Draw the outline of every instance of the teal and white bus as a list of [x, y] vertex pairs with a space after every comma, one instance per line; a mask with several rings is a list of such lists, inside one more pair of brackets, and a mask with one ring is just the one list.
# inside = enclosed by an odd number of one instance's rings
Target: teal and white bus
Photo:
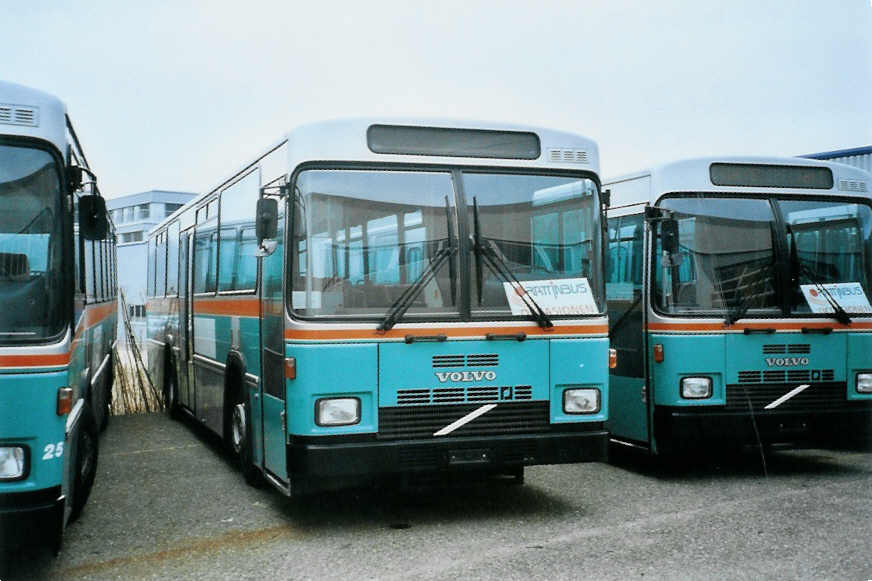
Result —
[[41, 541], [59, 551], [64, 525], [82, 511], [95, 478], [98, 453], [98, 430], [107, 423], [113, 372], [112, 350], [116, 324], [114, 235], [92, 173], [61, 101], [47, 93], [0, 81], [0, 300], [3, 306], [0, 316], [0, 546], [26, 538]]
[[618, 351], [618, 365], [611, 371], [609, 428], [614, 442], [666, 454], [714, 444], [759, 445], [829, 440], [836, 432], [862, 434], [872, 420], [872, 209], [869, 194], [872, 175], [845, 165], [793, 158], [727, 158], [684, 160], [609, 181], [612, 203], [609, 213], [609, 268], [606, 282], [612, 346]]
[[189, 415], [225, 439], [250, 482], [264, 478], [287, 495], [409, 473], [475, 469], [523, 477], [525, 465], [603, 460], [607, 452], [608, 344], [602, 269], [603, 233], [597, 145], [584, 137], [544, 129], [477, 123], [347, 120], [302, 126], [155, 227], [149, 238], [148, 359], [152, 378], [165, 392], [170, 410]]

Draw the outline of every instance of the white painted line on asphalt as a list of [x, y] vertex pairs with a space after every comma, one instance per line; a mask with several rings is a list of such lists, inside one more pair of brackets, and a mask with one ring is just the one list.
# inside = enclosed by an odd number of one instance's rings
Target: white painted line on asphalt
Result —
[[810, 384], [804, 384], [799, 386], [775, 400], [763, 408], [766, 410], [774, 409], [786, 401], [810, 387]]
[[497, 407], [497, 404], [486, 404], [434, 433], [433, 436], [443, 436], [450, 433]]

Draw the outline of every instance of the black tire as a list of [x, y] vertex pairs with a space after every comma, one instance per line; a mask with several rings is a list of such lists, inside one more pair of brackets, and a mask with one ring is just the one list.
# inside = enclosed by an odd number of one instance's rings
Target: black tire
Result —
[[112, 390], [114, 382], [114, 358], [112, 354], [110, 354], [110, 358], [108, 363], [107, 378], [104, 383], [104, 407], [99, 426], [99, 431], [102, 432], [106, 429], [109, 423], [111, 411], [112, 394]]
[[229, 440], [231, 453], [237, 462], [246, 482], [250, 485], [258, 488], [264, 485], [264, 478], [262, 472], [254, 463], [253, 443], [251, 436], [251, 409], [246, 397], [242, 397], [243, 389], [235, 389], [232, 408], [230, 410]]
[[76, 439], [76, 456], [73, 461], [74, 471], [72, 478], [73, 482], [70, 523], [79, 517], [88, 499], [96, 476], [99, 453], [98, 428], [92, 412], [89, 406], [85, 404], [80, 419]]
[[180, 419], [180, 411], [178, 399], [178, 382], [176, 370], [174, 365], [168, 364], [164, 382], [164, 395], [165, 411], [170, 418], [176, 420]]

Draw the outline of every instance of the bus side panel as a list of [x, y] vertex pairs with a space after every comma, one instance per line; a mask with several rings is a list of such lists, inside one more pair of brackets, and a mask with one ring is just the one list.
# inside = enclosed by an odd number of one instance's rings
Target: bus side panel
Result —
[[[649, 350], [657, 343], [663, 346], [664, 360], [661, 364], [654, 361], [653, 354], [649, 353], [651, 389], [654, 404], [658, 406], [721, 406], [725, 404], [725, 385], [724, 370], [726, 366], [726, 339], [723, 334], [709, 335], [670, 335], [653, 333], [649, 338]], [[702, 400], [683, 399], [680, 394], [680, 378], [689, 376], [710, 376], [714, 385], [712, 397]]]
[[57, 372], [0, 374], [0, 425], [3, 429], [0, 441], [4, 444], [21, 444], [28, 449], [28, 458], [29, 473], [24, 480], [0, 483], [0, 492], [23, 492], [42, 489], [61, 485], [63, 473], [63, 459], [66, 453], [65, 430], [66, 416], [58, 416], [56, 412], [58, 388], [68, 385], [68, 371]]
[[872, 393], [868, 394], [862, 394], [857, 392], [856, 388], [857, 374], [861, 372], [872, 373], [872, 334], [868, 333], [864, 334], [850, 333], [847, 339], [847, 397], [849, 400], [868, 401], [872, 401]]
[[[552, 423], [560, 423], [584, 421], [589, 422], [603, 422], [609, 418], [609, 391], [608, 356], [609, 343], [607, 338], [590, 338], [588, 339], [550, 339], [550, 411]], [[597, 414], [571, 415], [563, 413], [563, 391], [570, 388], [595, 388], [600, 390], [600, 410]], [[533, 362], [526, 361], [527, 366]]]
[[[287, 389], [288, 432], [293, 435], [308, 436], [339, 434], [374, 433], [378, 431], [378, 344], [303, 345], [288, 343], [286, 347], [286, 356], [296, 358], [297, 377], [286, 381]], [[361, 420], [357, 425], [341, 427], [320, 427], [315, 424], [315, 407], [317, 400], [326, 397], [355, 397], [361, 400]]]

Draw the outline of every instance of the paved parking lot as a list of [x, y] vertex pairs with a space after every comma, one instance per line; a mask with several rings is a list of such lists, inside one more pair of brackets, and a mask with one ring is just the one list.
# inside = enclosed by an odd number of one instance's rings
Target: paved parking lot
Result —
[[810, 450], [778, 453], [768, 459], [768, 477], [763, 476], [758, 458], [700, 461], [685, 471], [662, 471], [633, 456], [616, 458], [615, 463], [528, 468], [525, 486], [510, 486], [503, 483], [469, 484], [428, 491], [370, 490], [317, 495], [302, 501], [289, 501], [273, 490], [249, 488], [210, 439], [189, 426], [158, 415], [115, 417], [103, 437], [99, 471], [92, 497], [80, 520], [68, 528], [60, 557], [37, 551], [7, 553], [1, 578], [150, 579], [314, 579], [331, 578], [422, 579], [489, 578], [510, 579], [745, 578], [872, 579], [872, 454], [867, 452]]

